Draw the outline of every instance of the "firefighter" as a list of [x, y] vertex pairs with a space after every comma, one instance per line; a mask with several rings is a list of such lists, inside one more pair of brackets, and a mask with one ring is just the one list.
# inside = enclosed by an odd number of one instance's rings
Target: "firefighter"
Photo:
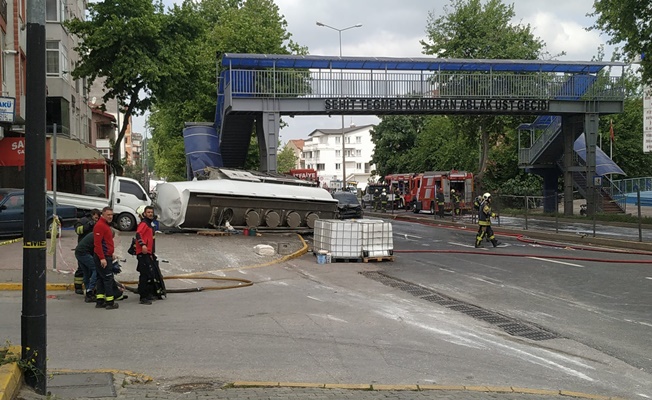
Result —
[[437, 210], [438, 215], [440, 219], [444, 218], [445, 196], [444, 198], [443, 188], [439, 188], [438, 192], [436, 196]]
[[461, 199], [461, 197], [459, 193], [454, 190], [456, 189], [451, 189], [451, 194], [453, 206], [453, 209], [454, 215], [459, 216], [461, 213], [460, 205]]
[[394, 201], [392, 209], [393, 207], [394, 209], [394, 204], [397, 209], [402, 207], [403, 202], [402, 198], [401, 193], [398, 187], [397, 186], [394, 190]]
[[[74, 225], [75, 231], [77, 235], [77, 243], [79, 244], [85, 236], [93, 232], [93, 227], [100, 217], [100, 210], [94, 208], [90, 213], [77, 221]], [[94, 290], [96, 279], [95, 268], [92, 268], [92, 277], [84, 274], [85, 270], [81, 262], [78, 262], [78, 267], [74, 275], [74, 288], [76, 294], [85, 294], [83, 287], [85, 287], [87, 292], [89, 289]]]
[[475, 247], [477, 248], [481, 246], [483, 238], [486, 237], [492, 243], [493, 247], [497, 247], [500, 243], [495, 238], [494, 233], [491, 227], [491, 218], [497, 218], [497, 214], [493, 213], [491, 207], [491, 194], [487, 192], [482, 196], [482, 200], [479, 206], [479, 212], [478, 221], [479, 227], [475, 243]]
[[386, 212], [388, 198], [387, 193], [385, 188], [383, 188], [380, 196], [381, 202], [381, 208], [382, 212]]
[[374, 211], [378, 211], [380, 207], [380, 193], [378, 189], [376, 188], [373, 195], [373, 209]]

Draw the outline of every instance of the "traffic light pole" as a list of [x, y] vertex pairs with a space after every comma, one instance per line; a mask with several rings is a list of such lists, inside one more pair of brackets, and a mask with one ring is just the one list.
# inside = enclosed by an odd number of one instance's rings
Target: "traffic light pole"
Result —
[[46, 183], [46, 115], [45, 20], [45, 0], [27, 0], [27, 13], [26, 40], [28, 59], [26, 66], [26, 74], [29, 78], [26, 83], [25, 169], [25, 201], [23, 235], [23, 291], [21, 325], [21, 340], [22, 352], [21, 357], [24, 363], [31, 367], [24, 370], [25, 382], [39, 394], [46, 395]]

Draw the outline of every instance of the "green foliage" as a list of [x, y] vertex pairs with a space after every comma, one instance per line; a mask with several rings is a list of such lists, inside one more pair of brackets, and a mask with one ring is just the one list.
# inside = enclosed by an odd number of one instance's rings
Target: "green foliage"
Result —
[[610, 126], [610, 120], [613, 120], [614, 134], [615, 139], [613, 143], [613, 161], [620, 166], [629, 178], [649, 176], [652, 176], [652, 154], [645, 154], [642, 149], [643, 141], [643, 101], [641, 97], [638, 98], [629, 98], [625, 100], [623, 113], [611, 116], [606, 116], [601, 118], [599, 130], [602, 134], [603, 152], [610, 154], [609, 132]]
[[536, 59], [544, 46], [544, 42], [534, 36], [530, 25], [514, 25], [511, 21], [515, 18], [514, 5], [504, 5], [501, 0], [490, 0], [484, 3], [480, 0], [450, 0], [450, 6], [445, 6], [443, 15], [438, 17], [434, 11], [430, 12], [426, 29], [427, 33], [427, 40], [421, 41], [425, 54], [435, 55], [439, 57], [479, 59]]
[[12, 350], [11, 342], [7, 339], [4, 346], [0, 348], [0, 366], [15, 363], [24, 373], [27, 372], [34, 376], [37, 381], [46, 377], [41, 370], [36, 366], [37, 351], [33, 350], [28, 347], [25, 349], [28, 354], [27, 359], [22, 359], [19, 354], [14, 351], [20, 347], [16, 346]]
[[[65, 27], [80, 39], [79, 45], [73, 49], [79, 54], [80, 59], [71, 75], [76, 79], [87, 77], [91, 83], [97, 79], [101, 79], [106, 90], [103, 99], [105, 104], [116, 98], [120, 109], [126, 115], [113, 149], [113, 154], [119, 154], [119, 148], [132, 115], [142, 115], [159, 96], [164, 96], [177, 88], [172, 84], [190, 74], [184, 62], [192, 48], [189, 44], [197, 35], [201, 27], [191, 21], [192, 10], [190, 5], [176, 6], [165, 14], [161, 1], [154, 3], [150, 0], [118, 0], [111, 2], [104, 1], [88, 3], [88, 19], [74, 19], [64, 22]], [[122, 170], [119, 157], [114, 157], [112, 164], [118, 172]]]
[[281, 173], [288, 173], [290, 170], [295, 168], [297, 160], [297, 157], [294, 152], [290, 147], [286, 145], [281, 152], [278, 153], [277, 158], [277, 171]]
[[[371, 162], [377, 166], [376, 173], [382, 176], [392, 173], [458, 169], [474, 172], [490, 170], [489, 180], [506, 180], [518, 176], [520, 172], [517, 166], [517, 153], [514, 129], [522, 119], [511, 117], [476, 116], [386, 116], [371, 134], [376, 148]], [[530, 26], [511, 23], [515, 16], [513, 6], [504, 5], [500, 0], [490, 0], [484, 3], [479, 0], [452, 0], [440, 16], [430, 12], [426, 29], [428, 38], [421, 42], [425, 54], [455, 58], [515, 59], [537, 59], [542, 53], [545, 44], [534, 35]]]
[[[213, 122], [215, 117], [217, 76], [221, 68], [218, 64], [220, 54], [228, 53], [286, 54], [293, 53], [306, 54], [306, 49], [293, 42], [287, 28], [287, 23], [272, 0], [205, 0], [198, 3], [188, 2], [189, 6], [185, 9], [187, 20], [192, 21], [200, 28], [198, 33], [188, 45], [188, 55], [183, 61], [183, 68], [186, 73], [163, 95], [157, 97], [155, 106], [150, 116], [149, 120], [156, 149], [155, 156], [155, 168], [158, 174], [162, 176], [185, 179], [185, 156], [182, 135], [184, 122]], [[251, 140], [245, 169], [258, 169], [259, 165], [257, 140]]]
[[615, 45], [622, 44], [626, 56], [631, 60], [641, 55], [646, 55], [641, 62], [643, 68], [642, 73], [643, 81], [649, 84], [652, 83], [652, 58], [648, 55], [652, 55], [652, 9], [648, 1], [632, 0], [595, 0], [593, 4], [595, 11], [588, 16], [596, 17], [596, 23], [589, 29], [599, 29], [611, 36], [608, 43]]

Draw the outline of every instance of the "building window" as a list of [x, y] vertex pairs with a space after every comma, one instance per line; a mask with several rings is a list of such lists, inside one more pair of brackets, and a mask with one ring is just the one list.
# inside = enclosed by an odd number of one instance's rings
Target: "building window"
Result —
[[356, 150], [356, 155], [357, 157], [361, 157], [361, 150]]
[[364, 172], [366, 173], [370, 173], [370, 165], [369, 163], [365, 163], [364, 168]]
[[356, 168], [357, 170], [361, 170], [362, 168], [362, 164], [360, 163], [356, 163]]
[[340, 150], [336, 150], [335, 152], [335, 156], [337, 157], [341, 157], [341, 152]]
[[[46, 71], [47, 75], [52, 76], [57, 76], [62, 77], [64, 73], [64, 69], [68, 64], [68, 58], [64, 48], [59, 41], [46, 41]], [[65, 73], [69, 73], [66, 70]]]
[[53, 133], [54, 125], [55, 123], [57, 126], [57, 133], [69, 136], [70, 134], [70, 104], [65, 98], [59, 97], [47, 97], [46, 108], [46, 117], [47, 133]]
[[46, 0], [46, 22], [63, 22], [66, 20], [65, 15], [66, 8], [64, 0]]
[[362, 144], [362, 137], [360, 136], [356, 136], [356, 143], [360, 144], [361, 142]]
[[335, 165], [335, 169], [337, 170], [341, 170], [341, 165], [340, 163], [336, 163]]
[[341, 142], [341, 138], [340, 136], [336, 136], [335, 138], [335, 142], [336, 144], [340, 144]]
[[318, 163], [317, 166], [317, 171], [324, 171], [325, 169], [325, 164], [321, 163], [322, 164]]

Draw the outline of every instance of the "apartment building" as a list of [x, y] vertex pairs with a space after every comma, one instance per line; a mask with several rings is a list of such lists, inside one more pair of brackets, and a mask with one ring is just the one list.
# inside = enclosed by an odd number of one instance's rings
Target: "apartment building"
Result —
[[[83, 193], [85, 181], [93, 174], [103, 176], [106, 172], [106, 160], [95, 150], [91, 131], [93, 114], [89, 101], [88, 82], [84, 79], [73, 79], [72, 72], [78, 60], [78, 56], [74, 50], [79, 41], [62, 26], [63, 22], [71, 18], [85, 18], [87, 0], [45, 0], [46, 46], [45, 66], [47, 91], [46, 108], [46, 176], [48, 190], [53, 188], [53, 167], [57, 168], [57, 189], [62, 190]], [[2, 105], [13, 103], [13, 115], [2, 119], [0, 137], [0, 187], [24, 187], [24, 163], [26, 104], [26, 88], [27, 82], [26, 67], [29, 60], [26, 29], [27, 0], [0, 1], [0, 78], [2, 82]], [[52, 141], [56, 134], [56, 147]]]
[[305, 165], [305, 160], [303, 154], [303, 150], [305, 141], [302, 139], [296, 139], [287, 141], [286, 147], [291, 149], [295, 157], [295, 164], [294, 169], [302, 169], [306, 168]]
[[352, 125], [344, 129], [344, 158], [342, 154], [342, 129], [315, 129], [304, 142], [303, 155], [305, 162], [305, 168], [311, 168], [316, 170], [322, 187], [333, 189], [338, 189], [342, 188], [343, 171], [342, 166], [345, 160], [346, 179], [349, 184], [355, 182], [359, 189], [364, 189], [369, 181], [377, 178], [370, 173], [375, 168], [371, 163], [374, 147], [370, 132], [376, 125], [364, 125], [359, 127]]

